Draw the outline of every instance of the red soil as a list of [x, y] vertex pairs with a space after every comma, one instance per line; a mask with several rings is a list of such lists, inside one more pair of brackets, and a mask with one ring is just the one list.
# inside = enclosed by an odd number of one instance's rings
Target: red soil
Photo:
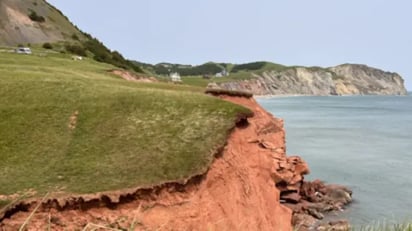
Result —
[[[292, 210], [280, 204], [279, 190], [275, 186], [275, 181], [282, 179], [293, 181], [301, 181], [301, 175], [308, 171], [306, 164], [299, 159], [286, 157], [285, 150], [285, 134], [282, 120], [275, 118], [258, 105], [253, 98], [219, 96], [223, 99], [246, 106], [254, 111], [254, 116], [248, 119], [248, 125], [237, 126], [230, 136], [224, 149], [211, 165], [208, 172], [183, 186], [179, 187], [169, 185], [152, 191], [148, 195], [142, 196], [129, 194], [129, 202], [110, 206], [94, 206], [88, 209], [72, 207], [58, 210], [58, 206], [45, 205], [35, 213], [27, 226], [28, 230], [46, 230], [49, 224], [53, 230], [82, 230], [87, 224], [92, 223], [114, 228], [130, 228], [134, 222], [134, 230], [268, 230], [285, 231], [292, 230]], [[18, 212], [0, 223], [0, 230], [17, 230], [35, 208], [33, 203], [26, 212]], [[280, 174], [278, 170], [281, 162], [294, 168], [298, 169], [298, 173], [282, 168], [286, 175]]]
[[112, 70], [110, 72], [124, 79], [129, 81], [142, 82], [158, 82], [158, 80], [156, 78], [152, 77], [141, 76], [125, 70]]

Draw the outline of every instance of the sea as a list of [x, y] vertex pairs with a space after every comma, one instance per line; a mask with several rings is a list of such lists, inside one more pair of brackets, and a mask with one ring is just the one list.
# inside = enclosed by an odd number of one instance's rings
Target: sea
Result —
[[[287, 150], [288, 155], [300, 155], [309, 165], [311, 172], [305, 179], [311, 180], [320, 179], [328, 183], [345, 185], [352, 189], [354, 202], [339, 214], [339, 218], [348, 220], [354, 225], [364, 225], [411, 221], [412, 217], [412, 97], [410, 92], [408, 96], [305, 96], [258, 98], [258, 102], [275, 116], [284, 119], [286, 132]], [[338, 216], [337, 213], [330, 216]]]

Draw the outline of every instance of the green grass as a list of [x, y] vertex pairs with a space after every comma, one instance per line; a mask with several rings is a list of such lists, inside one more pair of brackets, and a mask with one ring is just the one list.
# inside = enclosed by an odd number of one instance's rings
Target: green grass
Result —
[[401, 223], [397, 223], [379, 222], [381, 223], [376, 223], [374, 224], [357, 227], [352, 228], [351, 231], [412, 231], [412, 223], [408, 222]]
[[[112, 66], [88, 60], [74, 61], [62, 54], [32, 55], [21, 55], [0, 52], [0, 195], [6, 195], [33, 190], [42, 194], [56, 190], [71, 193], [89, 193], [156, 184], [167, 181], [180, 180], [204, 172], [210, 164], [216, 149], [224, 144], [229, 131], [234, 125], [235, 117], [240, 113], [251, 113], [248, 109], [205, 95], [202, 88], [163, 83], [155, 84], [128, 82], [108, 73]], [[76, 121], [74, 130], [68, 127]], [[78, 112], [77, 119], [70, 118]]]
[[4, 200], [0, 199], [0, 208], [4, 207], [11, 203], [13, 201], [9, 200]]

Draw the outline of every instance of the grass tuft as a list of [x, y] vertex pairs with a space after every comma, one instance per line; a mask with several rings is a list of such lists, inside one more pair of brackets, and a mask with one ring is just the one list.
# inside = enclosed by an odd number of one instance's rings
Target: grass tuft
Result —
[[359, 227], [355, 227], [350, 231], [412, 231], [412, 223], [409, 222], [399, 223], [398, 223], [378, 222], [370, 225], [364, 225]]

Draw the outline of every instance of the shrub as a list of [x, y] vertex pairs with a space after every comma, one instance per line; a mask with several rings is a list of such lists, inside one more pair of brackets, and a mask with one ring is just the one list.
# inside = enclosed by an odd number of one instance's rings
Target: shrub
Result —
[[37, 14], [34, 10], [30, 10], [29, 17], [32, 21], [38, 22], [40, 23], [45, 22], [45, 18], [44, 17]]
[[233, 96], [249, 98], [253, 97], [253, 95], [251, 92], [235, 90], [219, 89], [215, 89], [209, 88], [205, 90], [206, 95], [207, 94], [216, 95], [214, 96], [223, 95]]
[[79, 40], [79, 38], [77, 34], [72, 34], [71, 38], [74, 40], [80, 41]]
[[69, 44], [65, 45], [66, 52], [67, 51], [71, 53], [74, 54], [81, 56], [87, 56], [86, 51], [82, 46], [76, 45], [70, 45]]
[[47, 42], [43, 44], [42, 47], [46, 49], [53, 49], [53, 46], [49, 43]]
[[93, 57], [96, 61], [108, 63], [121, 68], [126, 69], [131, 69], [137, 72], [143, 73], [143, 70], [136, 64], [124, 58], [119, 52], [115, 51], [111, 51], [102, 43], [98, 40], [95, 38], [93, 38], [83, 43], [83, 45], [87, 51], [88, 50], [95, 55]]

